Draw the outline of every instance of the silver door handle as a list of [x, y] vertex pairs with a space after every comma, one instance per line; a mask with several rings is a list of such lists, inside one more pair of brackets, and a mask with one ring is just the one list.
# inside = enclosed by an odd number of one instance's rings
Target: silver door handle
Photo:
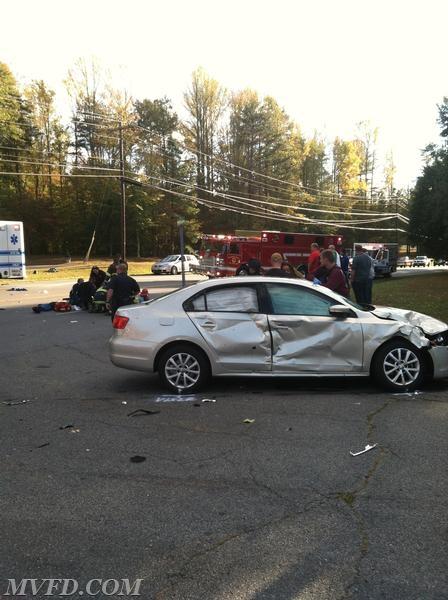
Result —
[[208, 329], [215, 329], [216, 327], [216, 323], [212, 321], [204, 321], [201, 325], [203, 328]]

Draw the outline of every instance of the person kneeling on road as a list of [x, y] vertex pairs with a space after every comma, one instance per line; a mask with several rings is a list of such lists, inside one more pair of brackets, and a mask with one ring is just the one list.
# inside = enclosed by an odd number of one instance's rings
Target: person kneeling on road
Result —
[[108, 291], [107, 292], [106, 302], [110, 309], [112, 318], [114, 317], [115, 313], [120, 307], [132, 304], [135, 297], [140, 291], [140, 287], [135, 279], [127, 275], [127, 265], [122, 263], [117, 265], [117, 275], [111, 278]]
[[336, 292], [345, 297], [349, 297], [349, 291], [345, 276], [341, 268], [337, 265], [333, 250], [324, 250], [321, 255], [321, 260], [322, 266], [326, 269], [327, 273], [326, 279], [323, 285], [331, 290]]

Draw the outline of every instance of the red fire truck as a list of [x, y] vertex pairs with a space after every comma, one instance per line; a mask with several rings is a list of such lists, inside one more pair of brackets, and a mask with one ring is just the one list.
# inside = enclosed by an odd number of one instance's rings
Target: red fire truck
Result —
[[307, 264], [311, 243], [316, 242], [320, 247], [326, 248], [333, 243], [338, 251], [342, 250], [342, 237], [338, 235], [303, 233], [291, 233], [275, 231], [264, 231], [245, 236], [237, 235], [205, 234], [200, 237], [197, 249], [200, 260], [200, 265], [195, 267], [196, 272], [212, 277], [220, 277], [233, 276], [239, 267], [245, 265], [251, 257], [258, 259], [264, 269], [269, 269], [271, 265], [270, 259], [273, 252], [280, 252], [288, 262], [297, 267]]

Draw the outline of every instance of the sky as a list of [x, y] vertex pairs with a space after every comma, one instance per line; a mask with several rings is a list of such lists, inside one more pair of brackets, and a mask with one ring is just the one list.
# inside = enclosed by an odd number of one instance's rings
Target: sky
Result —
[[12, 69], [20, 84], [25, 85], [33, 79], [43, 79], [56, 91], [61, 112], [69, 113], [69, 102], [63, 83], [69, 68], [80, 58], [95, 59], [108, 70], [115, 85], [128, 89], [135, 98], [167, 96], [172, 99], [174, 108], [182, 114], [182, 96], [196, 67], [201, 66], [230, 91], [250, 87], [262, 95], [272, 95], [298, 123], [307, 135], [318, 132], [329, 141], [339, 136], [347, 139], [355, 135], [357, 122], [366, 121], [379, 128], [378, 151], [381, 156], [392, 150], [397, 169], [396, 183], [398, 187], [411, 186], [422, 169], [421, 151], [429, 142], [438, 142], [437, 105], [448, 92], [446, 24], [448, 20], [448, 2], [441, 0], [167, 0], [78, 0], [74, 3], [57, 0], [15, 0], [2, 5], [2, 33], [0, 37], [0, 59]]

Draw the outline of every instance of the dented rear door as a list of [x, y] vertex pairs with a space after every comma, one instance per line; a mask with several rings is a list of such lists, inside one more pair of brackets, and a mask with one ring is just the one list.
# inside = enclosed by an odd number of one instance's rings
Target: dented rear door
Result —
[[330, 316], [327, 309], [336, 302], [331, 298], [311, 289], [295, 285], [271, 283], [266, 285], [271, 304], [268, 317], [272, 340], [273, 363], [272, 367], [273, 373], [348, 373], [361, 371], [363, 362], [363, 335], [360, 320], [356, 317], [343, 319]]
[[184, 306], [189, 317], [195, 325], [199, 333], [205, 340], [214, 358], [215, 372], [236, 372], [247, 373], [271, 371], [271, 339], [267, 315], [261, 312], [257, 284], [251, 285], [245, 282], [244, 284], [227, 285], [214, 288], [193, 298]]

